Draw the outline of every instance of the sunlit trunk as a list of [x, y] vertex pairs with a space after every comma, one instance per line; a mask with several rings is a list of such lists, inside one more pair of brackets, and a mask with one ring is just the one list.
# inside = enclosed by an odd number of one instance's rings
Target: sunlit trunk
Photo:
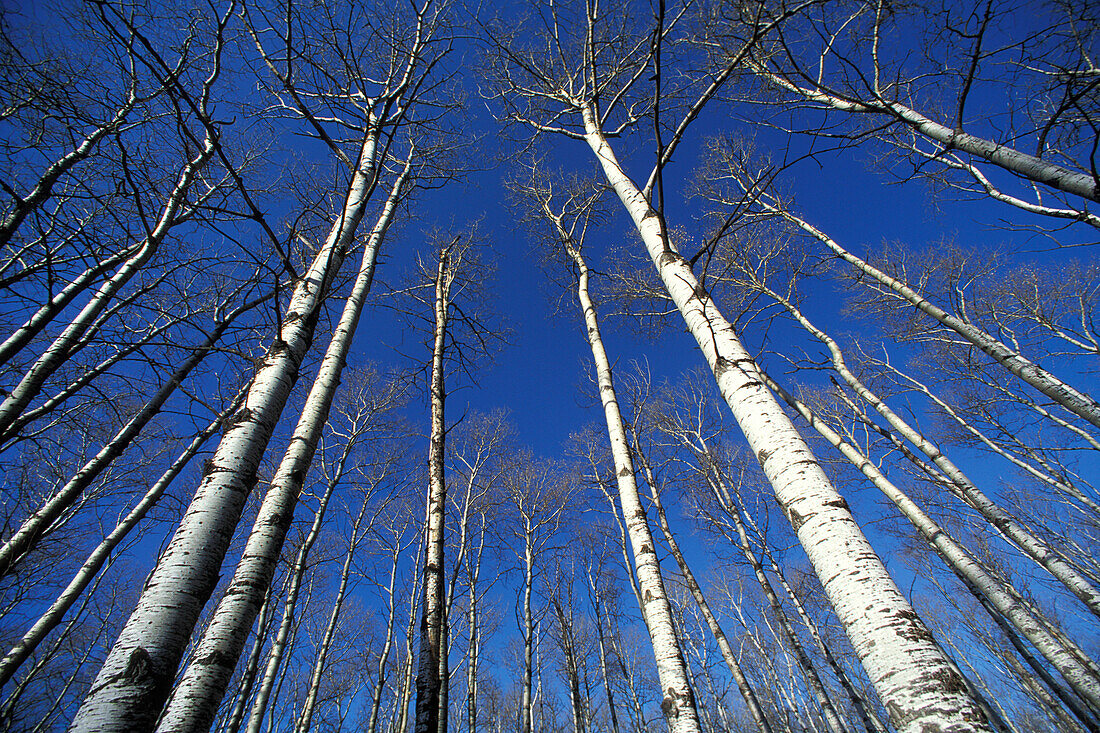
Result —
[[660, 277], [713, 372], [719, 388], [775, 491], [775, 496], [796, 533], [873, 684], [890, 713], [893, 724], [901, 733], [918, 733], [925, 730], [988, 731], [984, 716], [884, 567], [840, 496], [779, 404], [763, 384], [756, 365], [687, 262], [664, 237], [657, 214], [623, 170], [598, 127], [593, 109], [583, 110], [588, 141], [607, 179], [632, 218]]

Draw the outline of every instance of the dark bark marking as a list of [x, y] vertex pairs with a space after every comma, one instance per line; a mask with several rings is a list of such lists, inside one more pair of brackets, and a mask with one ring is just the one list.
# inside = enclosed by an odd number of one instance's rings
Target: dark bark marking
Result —
[[153, 662], [148, 652], [144, 648], [139, 646], [131, 651], [126, 667], [122, 673], [121, 678], [137, 683], [149, 680], [154, 677], [153, 670]]

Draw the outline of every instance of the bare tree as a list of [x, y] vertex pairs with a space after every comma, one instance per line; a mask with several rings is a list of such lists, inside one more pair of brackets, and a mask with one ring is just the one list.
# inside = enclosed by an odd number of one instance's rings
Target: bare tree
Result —
[[[899, 730], [918, 730], [926, 724], [969, 730], [987, 730], [982, 712], [967, 695], [954, 670], [904, 598], [791, 421], [761, 381], [754, 360], [693, 270], [693, 259], [679, 253], [664, 221], [662, 172], [695, 118], [762, 38], [805, 6], [757, 7], [744, 14], [743, 42], [714, 73], [696, 75], [667, 139], [662, 136], [662, 80], [661, 48], [676, 37], [685, 10], [660, 11], [655, 26], [634, 23], [590, 5], [580, 8], [553, 8], [544, 18], [548, 35], [542, 39], [501, 27], [493, 29], [488, 40], [494, 47], [496, 93], [505, 119], [528, 126], [544, 136], [555, 134], [587, 143], [607, 181], [630, 216], [663, 283], [710, 366], [725, 399], [751, 445], [879, 693]], [[637, 125], [642, 109], [654, 116], [657, 143], [656, 164], [643, 185], [637, 185], [619, 161], [609, 140]], [[655, 85], [646, 93], [643, 78]]]

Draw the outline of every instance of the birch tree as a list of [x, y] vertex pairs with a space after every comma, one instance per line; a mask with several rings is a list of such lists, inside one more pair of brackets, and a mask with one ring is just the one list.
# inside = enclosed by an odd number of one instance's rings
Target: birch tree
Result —
[[493, 348], [502, 335], [488, 324], [482, 288], [488, 269], [479, 256], [476, 230], [452, 236], [437, 234], [433, 246], [433, 263], [423, 260], [419, 263], [420, 279], [425, 283], [405, 290], [432, 315], [427, 320], [430, 335], [431, 355], [428, 377], [430, 419], [423, 586], [418, 667], [416, 686], [416, 732], [446, 731], [449, 714], [448, 691], [449, 681], [448, 588], [445, 562], [447, 498], [446, 455], [448, 373], [472, 378], [472, 370], [478, 358]]
[[[991, 197], [1029, 214], [1098, 226], [1087, 205], [1100, 199], [1096, 168], [1097, 102], [1094, 75], [1095, 16], [1089, 10], [1054, 4], [1039, 14], [1032, 33], [1013, 28], [1003, 7], [987, 2], [975, 2], [929, 12], [917, 7], [902, 9], [872, 2], [847, 8], [828, 7], [776, 29], [775, 42], [752, 52], [744, 61], [745, 68], [783, 95], [784, 101], [847, 118], [835, 132], [858, 140], [869, 137], [883, 140], [898, 153], [894, 159], [910, 161], [917, 175], [937, 175], [945, 188]], [[1022, 59], [1026, 72], [1007, 87], [989, 73], [991, 68], [1007, 57]], [[741, 45], [724, 43], [721, 27], [711, 39], [728, 52], [737, 53]], [[993, 86], [1008, 97], [992, 105], [988, 95]], [[913, 54], [917, 38], [935, 40]], [[1011, 139], [1000, 134], [1007, 124], [1014, 130]]]
[[[394, 131], [403, 124], [435, 52], [433, 45], [439, 17], [429, 8], [416, 8], [410, 23], [403, 52], [388, 65], [386, 77], [372, 92], [369, 105], [359, 109], [360, 118], [341, 120], [344, 126], [358, 132], [357, 147], [351, 156], [330, 137], [331, 150], [338, 160], [351, 164], [346, 193], [327, 236], [295, 287], [277, 336], [257, 372], [243, 406], [222, 440], [187, 514], [153, 573], [133, 615], [107, 659], [92, 690], [74, 721], [74, 730], [121, 728], [150, 725], [169, 693], [171, 681], [198, 614], [211, 592], [236, 522], [255, 479], [255, 471], [309, 347], [327, 293], [369, 204]], [[260, 53], [292, 99], [296, 95], [298, 79], [291, 64], [285, 73], [275, 67], [274, 56], [260, 45]], [[376, 249], [385, 226], [365, 249], [363, 279], [369, 285]], [[334, 340], [333, 350], [339, 355], [332, 367], [338, 375], [355, 318], [351, 318], [344, 337]], [[312, 445], [307, 441], [296, 445], [293, 466], [308, 465]], [[282, 52], [290, 65], [295, 52], [289, 41], [296, 18], [290, 17]], [[302, 416], [311, 433], [316, 420], [323, 426], [325, 416], [320, 409]], [[303, 104], [298, 111], [307, 121], [316, 121], [317, 113]], [[326, 406], [332, 398], [323, 385], [316, 396]], [[243, 644], [243, 635], [229, 634], [235, 644]], [[348, 308], [349, 317], [359, 315], [357, 305]], [[371, 77], [365, 73], [359, 77], [364, 83]], [[258, 600], [250, 612], [258, 611]]]
[[673, 733], [699, 731], [699, 718], [683, 655], [673, 625], [673, 617], [656, 552], [656, 545], [639, 495], [632, 456], [613, 380], [611, 364], [601, 337], [598, 315], [589, 289], [590, 272], [582, 251], [592, 207], [603, 191], [569, 193], [555, 198], [552, 186], [543, 179], [526, 187], [526, 192], [550, 226], [562, 249], [572, 262], [578, 303], [583, 315], [587, 339], [591, 350], [610, 443], [621, 511], [628, 531], [642, 600], [642, 614], [650, 635], [659, 676], [662, 701], [661, 708]]
[[[587, 144], [607, 181], [630, 216], [661, 279], [715, 375], [720, 390], [761, 463], [778, 500], [792, 524], [897, 728], [903, 732], [929, 726], [961, 730], [987, 730], [983, 714], [969, 697], [953, 669], [904, 598], [790, 420], [761, 381], [750, 354], [692, 269], [693, 259], [678, 252], [664, 220], [662, 171], [684, 137], [685, 130], [760, 40], [801, 8], [760, 9], [743, 28], [744, 43], [714, 73], [697, 75], [693, 100], [681, 106], [679, 121], [662, 138], [661, 108], [661, 49], [678, 27], [682, 12], [659, 12], [656, 28], [634, 26], [589, 4], [583, 9], [548, 9], [544, 17], [549, 40], [543, 41], [501, 28], [492, 34], [496, 62], [493, 71], [503, 119], [529, 126], [543, 136], [557, 134]], [[620, 162], [609, 140], [637, 126], [642, 109], [655, 120], [657, 162], [644, 184], [637, 184]], [[651, 79], [655, 86], [643, 92], [641, 79]]]

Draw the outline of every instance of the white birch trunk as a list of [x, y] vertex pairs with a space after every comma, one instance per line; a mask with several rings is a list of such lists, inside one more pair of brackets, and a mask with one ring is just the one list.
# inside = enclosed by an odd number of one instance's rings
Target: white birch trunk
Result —
[[259, 733], [262, 728], [263, 719], [296, 619], [297, 602], [312, 548], [320, 534], [329, 503], [337, 485], [344, 475], [347, 458], [355, 446], [355, 441], [348, 438], [337, 461], [337, 466], [322, 495], [311, 526], [299, 549], [288, 581], [279, 628], [273, 641], [264, 666], [264, 673], [251, 706], [246, 730], [250, 733]]
[[736, 654], [717, 618], [711, 610], [706, 598], [672, 532], [660, 496], [660, 492], [650, 465], [639, 449], [635, 438], [635, 451], [650, 489], [659, 524], [670, 550], [678, 565], [687, 587], [697, 605], [704, 620], [716, 641], [724, 661], [742, 696], [757, 728], [762, 733], [772, 733], [772, 729], [765, 715], [753, 688], [742, 670]]
[[393, 550], [391, 571], [387, 589], [387, 618], [383, 646], [378, 658], [378, 674], [372, 689], [370, 707], [367, 717], [368, 722], [364, 732], [369, 733], [376, 733], [381, 707], [381, 702], [387, 681], [386, 670], [391, 654], [396, 627], [397, 615], [397, 607], [395, 589], [399, 563], [402, 548], [399, 541], [395, 540]]
[[[212, 132], [208, 130], [201, 150], [184, 166], [155, 223], [140, 246], [120, 265], [118, 270], [98, 288], [87, 303], [35, 362], [0, 404], [0, 434], [4, 434], [44, 386], [45, 382], [71, 355], [74, 346], [123, 287], [153, 256], [168, 233], [178, 222], [178, 215], [184, 206], [193, 184], [215, 152], [217, 142]], [[206, 83], [211, 84], [218, 74], [217, 67]]]
[[397, 733], [403, 733], [408, 730], [408, 722], [410, 701], [417, 654], [413, 651], [416, 647], [416, 631], [419, 614], [419, 601], [422, 595], [422, 584], [420, 574], [423, 570], [420, 560], [425, 555], [426, 527], [425, 521], [425, 530], [421, 535], [421, 546], [417, 548], [416, 559], [409, 601], [409, 615], [405, 635], [405, 656], [401, 670], [401, 677], [395, 703], [395, 720], [391, 730]]
[[259, 615], [256, 632], [253, 636], [252, 648], [248, 657], [233, 699], [233, 705], [228, 716], [221, 721], [216, 729], [218, 733], [238, 733], [251, 699], [260, 665], [263, 650], [267, 642], [274, 602], [274, 583], [268, 589]]
[[958, 150], [983, 159], [1017, 175], [1093, 201], [1100, 201], [1100, 185], [1094, 176], [1065, 168], [998, 143], [947, 127], [928, 118], [917, 111], [898, 102], [881, 99], [869, 103], [845, 99], [820, 91], [803, 88], [753, 62], [747, 62], [752, 70], [778, 87], [794, 93], [809, 101], [839, 110], [855, 113], [875, 113], [894, 118], [947, 150]]
[[631, 217], [660, 276], [712, 370], [720, 390], [760, 462], [779, 503], [793, 527], [896, 728], [903, 733], [937, 730], [958, 733], [989, 730], [983, 715], [929, 633], [904, 598], [854, 520], [843, 498], [833, 487], [791, 421], [765, 386], [751, 357], [687, 263], [662, 236], [658, 216], [623, 170], [597, 125], [594, 111], [588, 106], [583, 111], [588, 142], [604, 172]]
[[725, 506], [727, 515], [733, 520], [741, 552], [751, 567], [758, 584], [773, 613], [782, 633], [781, 639], [792, 653], [812, 696], [816, 700], [827, 728], [835, 733], [845, 733], [846, 729], [814, 664], [806, 652], [757, 556], [752, 549], [742, 518], [743, 506], [733, 502], [728, 490], [707, 470], [706, 480], [711, 483]]
[[20, 434], [26, 426], [53, 411], [114, 366], [152, 342], [160, 338], [176, 324], [170, 321], [160, 326], [149, 330], [139, 338], [123, 346], [116, 347], [109, 356], [92, 367], [82, 371], [75, 379], [36, 406], [23, 412], [11, 425], [5, 435], [0, 435], [0, 450], [6, 450], [18, 441], [25, 440], [29, 437]]
[[277, 337], [258, 368], [242, 408], [224, 436], [177, 531], [147, 581], [136, 608], [110, 652], [71, 725], [71, 731], [82, 733], [120, 733], [151, 728], [170, 692], [179, 662], [201, 611], [217, 583], [219, 570], [246, 500], [256, 481], [256, 470], [298, 374], [299, 367], [309, 347], [330, 283], [352, 241], [376, 172], [376, 138], [365, 137], [342, 213], [293, 293]]
[[872, 461], [856, 448], [842, 439], [830, 426], [816, 416], [809, 407], [769, 379], [768, 384], [816, 430], [892, 501], [920, 534], [936, 551], [947, 565], [984, 604], [988, 603], [997, 614], [1003, 615], [1063, 676], [1077, 692], [1094, 705], [1100, 690], [1100, 682], [1093, 671], [1071, 651], [1067, 649], [994, 577], [941, 527], [914, 501], [883, 474]]
[[596, 311], [588, 292], [589, 271], [581, 254], [567, 242], [566, 246], [578, 269], [577, 296], [585, 320], [587, 337], [592, 354], [611, 447], [620, 503], [629, 536], [641, 594], [643, 615], [652, 644], [661, 688], [661, 708], [671, 733], [700, 733], [699, 718], [682, 651], [674, 629], [672, 611], [664, 586], [654, 541], [638, 491], [633, 462], [614, 387], [611, 366], [602, 342]]
[[430, 387], [431, 423], [428, 463], [429, 484], [426, 511], [426, 529], [422, 611], [416, 693], [415, 733], [446, 733], [447, 715], [440, 715], [441, 655], [447, 652], [442, 648], [445, 619], [444, 539], [446, 506], [446, 487], [444, 477], [445, 425], [445, 399], [444, 358], [449, 310], [448, 248], [444, 248], [440, 253], [435, 282], [434, 313], [434, 337]]
[[786, 308], [803, 327], [828, 348], [834, 369], [841, 377], [863, 400], [869, 404], [899, 433], [919, 449], [949, 480], [949, 488], [977, 511], [1025, 553], [1062, 583], [1095, 614], [1100, 618], [1100, 590], [1039, 538], [1029, 531], [978, 488], [938, 446], [915, 429], [866, 386], [848, 369], [841, 350], [834, 340], [815, 326], [793, 304], [761, 285], [761, 289]]
[[580, 690], [578, 658], [575, 635], [571, 617], [567, 615], [558, 596], [554, 595], [551, 600], [562, 636], [562, 642], [561, 649], [565, 663], [566, 678], [572, 716], [573, 733], [586, 733], [583, 701]]
[[[412, 155], [394, 185], [364, 249], [359, 272], [304, 405], [301, 416], [285, 453], [262, 503], [237, 568], [199, 644], [192, 662], [182, 676], [158, 726], [165, 733], [208, 728], [212, 722], [274, 573], [286, 534], [292, 522], [297, 500], [328, 417], [364, 303], [371, 287], [378, 253], [412, 164]], [[365, 196], [351, 196], [345, 206], [346, 245], [350, 245], [367, 203]]]
[[[814, 640], [817, 647], [838, 681], [844, 689], [852, 707], [859, 716], [864, 728], [870, 733], [886, 733], [885, 729], [864, 699], [853, 686], [846, 672], [822, 637], [815, 623], [810, 617], [801, 601], [790, 585], [768, 546], [764, 544], [761, 548], [772, 572], [776, 576], [795, 608], [802, 622]], [[746, 517], [753, 525], [757, 532], [759, 531], [751, 517]]]
[[478, 675], [480, 644], [480, 615], [478, 585], [485, 542], [485, 529], [486, 519], [483, 511], [481, 519], [480, 541], [475, 561], [468, 562], [469, 606], [468, 611], [469, 645], [467, 673], [467, 733], [477, 733], [478, 720], [477, 715]]
[[62, 311], [79, 295], [90, 287], [93, 282], [109, 269], [118, 265], [136, 253], [142, 245], [133, 245], [93, 266], [88, 268], [44, 303], [20, 326], [13, 331], [0, 346], [0, 364], [5, 363], [29, 343], [36, 336]]
[[612, 687], [608, 671], [607, 657], [608, 651], [605, 638], [604, 616], [601, 611], [602, 607], [601, 596], [598, 586], [598, 579], [594, 578], [589, 569], [587, 578], [595, 619], [601, 675], [606, 696], [611, 727], [611, 733], [620, 733], [617, 710]]
[[333, 640], [346, 596], [352, 563], [356, 553], [362, 522], [368, 506], [369, 497], [365, 497], [354, 522], [348, 548], [341, 571], [340, 578], [336, 594], [326, 627], [313, 664], [307, 690], [307, 694], [294, 729], [296, 733], [308, 733], [311, 729], [312, 718], [316, 709], [320, 688], [326, 668], [328, 654]]
[[536, 630], [533, 616], [532, 601], [534, 554], [532, 530], [529, 523], [525, 534], [523, 604], [523, 626], [522, 633], [524, 645], [524, 664], [521, 682], [521, 696], [519, 729], [520, 733], [534, 733], [533, 702], [533, 660]]

